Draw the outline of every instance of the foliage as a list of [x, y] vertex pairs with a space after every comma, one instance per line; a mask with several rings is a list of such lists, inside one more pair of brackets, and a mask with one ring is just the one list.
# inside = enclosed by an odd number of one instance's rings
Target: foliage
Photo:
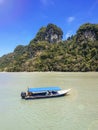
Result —
[[49, 24], [45, 27], [41, 27], [37, 34], [36, 33], [36, 38], [35, 36], [34, 40], [31, 41], [31, 43], [34, 42], [42, 41], [46, 41], [50, 42], [50, 39], [52, 35], [56, 34], [58, 37], [59, 38], [61, 38], [62, 40], [63, 35], [63, 31], [61, 30], [62, 29], [53, 24]]
[[37, 41], [44, 41], [45, 39], [46, 31], [46, 27], [41, 27], [39, 31], [36, 35], [35, 40], [34, 38], [35, 43]]
[[76, 35], [72, 36], [65, 41], [62, 41], [58, 43], [51, 44], [47, 41], [44, 40], [44, 35], [46, 35], [46, 30], [48, 31], [52, 27], [54, 31], [55, 32], [62, 35], [62, 31], [58, 28], [57, 30], [56, 25], [50, 24], [46, 27], [48, 28], [42, 27], [40, 30], [37, 34], [35, 39], [30, 42], [29, 45], [25, 46], [20, 45], [15, 48], [14, 52], [4, 56], [0, 58], [0, 71], [6, 71], [10, 72], [21, 71], [29, 71], [27, 72], [36, 71], [65, 71], [63, 72], [72, 71], [76, 72], [80, 71], [84, 72], [89, 71], [98, 71], [98, 41], [97, 39], [93, 41], [91, 40], [85, 39], [85, 37], [82, 38], [82, 40], [80, 40], [81, 36], [84, 35], [85, 30], [91, 29], [96, 35], [98, 32], [98, 26], [97, 24], [91, 25], [93, 24], [85, 24], [81, 26], [80, 27]]
[[[93, 38], [95, 38], [95, 40], [98, 40], [98, 24], [94, 24], [86, 23], [81, 26], [80, 27], [77, 32], [77, 36], [79, 40], [80, 39], [85, 40], [86, 38], [86, 40], [90, 40], [93, 35]], [[87, 34], [89, 37], [87, 38]], [[83, 39], [82, 38], [83, 36]]]
[[[52, 28], [53, 33], [55, 34], [55, 33], [59, 35], [63, 36], [63, 31], [61, 30], [62, 29], [53, 24], [48, 24], [46, 30], [46, 32], [49, 32]], [[50, 31], [50, 33], [51, 33], [51, 32]]]

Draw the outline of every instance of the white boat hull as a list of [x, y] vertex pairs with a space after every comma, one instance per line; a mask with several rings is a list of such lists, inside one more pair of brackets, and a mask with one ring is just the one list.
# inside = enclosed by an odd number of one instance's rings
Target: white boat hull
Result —
[[30, 99], [34, 99], [47, 98], [60, 97], [65, 95], [68, 94], [71, 89], [67, 89], [69, 90], [61, 90], [57, 91], [57, 93], [56, 94], [52, 94], [52, 93], [49, 95], [47, 95], [41, 96], [42, 95], [38, 96], [40, 95], [34, 96], [26, 96], [25, 98], [26, 100]]

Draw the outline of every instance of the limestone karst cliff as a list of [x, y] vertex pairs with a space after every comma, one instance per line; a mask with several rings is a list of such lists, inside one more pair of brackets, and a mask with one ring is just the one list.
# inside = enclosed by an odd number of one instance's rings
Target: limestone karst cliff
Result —
[[63, 35], [63, 31], [61, 30], [62, 29], [53, 24], [49, 24], [45, 27], [41, 27], [37, 34], [36, 35], [35, 39], [33, 40], [36, 41], [46, 41], [50, 43], [56, 43], [62, 41]]
[[39, 30], [34, 39], [30, 41], [30, 42], [27, 46], [19, 45], [16, 47], [12, 53], [5, 55], [0, 58], [0, 71], [6, 71], [10, 72], [21, 71], [29, 71], [27, 72], [36, 71], [64, 71], [64, 72], [68, 71], [72, 71], [76, 72], [80, 71], [84, 72], [89, 71], [98, 71], [98, 24], [93, 24], [87, 23], [82, 25], [81, 25], [76, 34], [72, 36], [66, 40], [62, 40], [63, 34], [62, 30], [60, 28], [53, 24], [49, 24], [45, 27], [43, 27]]

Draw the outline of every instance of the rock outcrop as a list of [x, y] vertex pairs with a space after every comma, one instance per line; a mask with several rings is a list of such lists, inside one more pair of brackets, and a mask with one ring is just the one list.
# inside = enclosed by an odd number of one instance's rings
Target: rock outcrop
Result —
[[51, 43], [57, 43], [61, 41], [62, 41], [63, 33], [61, 29], [55, 25], [53, 24], [48, 24], [47, 29], [46, 27], [46, 31], [45, 40], [46, 40]]
[[61, 41], [62, 41], [63, 36], [63, 32], [60, 28], [53, 24], [48, 24], [47, 27], [42, 27], [37, 34], [34, 40], [37, 41], [48, 41], [50, 43], [57, 43]]
[[[68, 40], [64, 41], [61, 42], [63, 34], [62, 30], [55, 25], [53, 24], [48, 24], [48, 26], [46, 27], [42, 27], [39, 31], [36, 36], [33, 40], [31, 40], [29, 44], [25, 46], [21, 45], [18, 45], [14, 50], [14, 52], [8, 54], [1, 57], [0, 58], [0, 71], [15, 72], [19, 72], [26, 71], [30, 72], [37, 71], [60, 71], [69, 72], [74, 71], [72, 72], [77, 72], [82, 71], [80, 72], [94, 71], [98, 71], [98, 24], [85, 24], [81, 26], [80, 27], [77, 32], [76, 35], [70, 37]], [[61, 43], [56, 44], [54, 44], [58, 42], [59, 42]]]
[[78, 31], [77, 32], [77, 42], [88, 41], [93, 41], [91, 42], [98, 40], [98, 25], [94, 24], [86, 23], [87, 24], [83, 24], [82, 27], [81, 25]]

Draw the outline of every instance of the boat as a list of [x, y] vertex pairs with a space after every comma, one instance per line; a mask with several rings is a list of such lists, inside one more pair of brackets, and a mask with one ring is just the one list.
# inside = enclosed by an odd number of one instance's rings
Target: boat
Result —
[[28, 88], [27, 92], [21, 92], [21, 98], [24, 99], [28, 100], [29, 99], [34, 99], [45, 98], [60, 97], [65, 95], [68, 94], [71, 89], [63, 90], [59, 87], [43, 87], [39, 88]]

